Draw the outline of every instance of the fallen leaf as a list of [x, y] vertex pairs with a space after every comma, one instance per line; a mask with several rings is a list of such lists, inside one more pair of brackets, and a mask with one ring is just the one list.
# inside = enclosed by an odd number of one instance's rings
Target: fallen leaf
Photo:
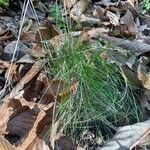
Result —
[[[1, 107], [0, 133], [4, 135], [7, 135], [7, 140], [8, 138], [10, 142], [16, 145], [17, 148], [20, 148], [20, 150], [25, 150], [28, 146], [39, 134], [43, 132], [44, 128], [51, 124], [53, 111], [53, 103], [46, 105], [37, 104], [33, 102], [29, 102], [22, 98], [22, 99], [17, 100], [17, 99], [8, 100], [10, 101], [4, 103]], [[15, 142], [15, 138], [16, 136], [16, 140]], [[19, 141], [17, 140], [19, 137]], [[13, 134], [13, 138], [12, 136]]]
[[150, 45], [145, 43], [142, 43], [136, 40], [133, 41], [125, 39], [113, 37], [106, 34], [99, 34], [99, 37], [97, 38], [100, 38], [106, 41], [108, 41], [115, 45], [116, 46], [124, 49], [129, 50], [135, 54], [137, 55], [146, 53], [150, 51]]
[[99, 38], [102, 33], [108, 33], [109, 31], [109, 29], [107, 28], [92, 28], [92, 29], [85, 31], [87, 30], [83, 31], [83, 33], [81, 38], [81, 42], [83, 42], [90, 41], [92, 38], [95, 39]]
[[64, 102], [68, 96], [75, 95], [77, 91], [79, 82], [77, 81], [76, 81], [72, 83], [68, 86], [65, 86], [65, 84], [63, 80], [57, 79], [55, 80], [49, 81], [45, 82], [45, 85], [41, 93], [41, 95], [42, 95], [40, 100], [39, 103], [43, 104], [47, 104], [51, 102], [53, 102], [57, 100], [57, 102]]
[[119, 26], [119, 20], [120, 18], [115, 14], [110, 11], [108, 11], [107, 10], [106, 15], [109, 19], [110, 23], [115, 26]]
[[78, 21], [82, 24], [86, 24], [88, 26], [99, 25], [100, 23], [100, 19], [98, 18], [96, 18], [84, 15], [83, 13], [79, 18]]
[[105, 16], [105, 9], [104, 9], [100, 6], [95, 5], [94, 8], [95, 8], [97, 13], [99, 14], [95, 16], [101, 17], [99, 18], [102, 20], [103, 20]]
[[128, 9], [126, 13], [123, 17], [120, 18], [121, 30], [121, 34], [124, 35], [131, 36], [135, 36], [137, 34], [138, 30], [136, 25], [134, 21], [134, 18], [132, 14]]
[[137, 72], [138, 74], [138, 78], [141, 82], [142, 80], [142, 84], [146, 89], [150, 89], [150, 74], [145, 72], [144, 67], [141, 66], [143, 65], [139, 65]]
[[21, 34], [20, 40], [24, 42], [30, 42], [31, 43], [37, 41], [35, 40], [36, 34], [34, 31], [23, 31]]
[[45, 57], [44, 56], [44, 49], [42, 44], [38, 43], [37, 44], [33, 44], [33, 48], [31, 50], [31, 55], [37, 58]]
[[33, 64], [35, 62], [32, 57], [31, 55], [27, 54], [24, 55], [24, 56], [19, 59], [16, 63], [19, 64], [26, 64], [24, 63]]
[[70, 16], [73, 20], [78, 21], [78, 20], [83, 13], [88, 7], [90, 3], [90, 1], [88, 0], [79, 0], [73, 7], [70, 12]]
[[28, 148], [29, 144], [31, 144], [36, 138], [39, 134], [43, 132], [44, 128], [49, 125], [49, 126], [51, 125], [53, 108], [53, 106], [52, 108], [53, 104], [49, 104], [48, 106], [44, 105], [46, 106], [42, 105], [44, 106], [42, 110], [41, 108], [36, 118], [36, 120], [35, 120], [31, 130], [18, 142], [17, 141], [16, 147], [17, 145], [17, 149], [22, 150], [26, 150]]
[[19, 105], [15, 103], [17, 102], [15, 101], [16, 102], [12, 101], [14, 102], [10, 101], [8, 101], [4, 103], [0, 108], [1, 113], [0, 114], [0, 132], [1, 134], [5, 133], [5, 131], [7, 127], [7, 122], [9, 121], [10, 117], [10, 115], [11, 117], [13, 113], [14, 115], [14, 111], [13, 107], [16, 105]]
[[[42, 139], [38, 137], [37, 137], [31, 142], [33, 143], [30, 143], [26, 150], [51, 150], [48, 144], [46, 144], [46, 142]], [[21, 149], [20, 148], [20, 150], [21, 150]]]
[[72, 83], [71, 84], [68, 89], [65, 89], [57, 95], [60, 97], [62, 98], [60, 99], [64, 98], [64, 99], [70, 95], [75, 95], [76, 94], [78, 89], [79, 83], [80, 82], [76, 81]]
[[66, 8], [70, 10], [77, 2], [79, 0], [64, 0], [64, 5]]
[[149, 135], [148, 135], [139, 142], [139, 145], [143, 146], [141, 145], [143, 145], [147, 146], [145, 145], [150, 145], [150, 132], [149, 130]]
[[7, 69], [10, 65], [11, 64], [7, 61], [0, 60], [0, 68], [3, 69]]
[[1, 136], [0, 137], [0, 150], [18, 150], [16, 148], [9, 143], [6, 139]]
[[45, 62], [42, 60], [38, 60], [40, 61], [37, 61], [25, 75], [20, 81], [20, 82], [17, 83], [17, 84], [12, 90], [9, 95], [8, 95], [4, 98], [4, 102], [5, 101], [9, 99], [11, 99], [17, 95], [18, 95], [19, 91], [23, 89], [25, 85], [26, 84], [32, 80], [39, 72], [43, 67]]
[[5, 30], [4, 31], [0, 31], [0, 44], [1, 42], [3, 46], [5, 43], [6, 41], [6, 44], [9, 39], [10, 41], [14, 39], [14, 36], [11, 31]]
[[141, 142], [149, 135], [150, 131], [150, 120], [147, 121], [138, 123], [137, 123], [133, 125], [130, 125], [119, 128], [115, 136], [109, 141], [105, 143], [103, 147], [98, 150], [109, 150], [112, 149], [110, 150], [122, 149], [120, 150], [126, 149], [130, 149], [130, 150], [136, 146], [140, 144], [140, 142]]
[[59, 32], [52, 23], [47, 20], [44, 21], [46, 22], [42, 23], [44, 24], [40, 26], [38, 32], [37, 30], [36, 37], [35, 38], [37, 42], [40, 42], [45, 40], [49, 40], [53, 38], [54, 37], [59, 35]]
[[45, 78], [44, 82], [44, 86], [42, 91], [41, 92], [41, 97], [39, 103], [43, 104], [47, 104], [51, 102], [53, 102], [59, 99], [59, 94], [62, 90], [63, 92], [64, 86], [64, 81], [59, 79], [54, 80], [50, 81], [49, 80]]
[[18, 65], [14, 63], [8, 67], [6, 72], [5, 73], [5, 78], [6, 78], [10, 81], [11, 81], [15, 82], [20, 80], [20, 76], [18, 71], [19, 65]]
[[138, 0], [127, 0], [127, 4], [128, 3], [132, 6], [134, 6], [132, 7], [138, 6]]

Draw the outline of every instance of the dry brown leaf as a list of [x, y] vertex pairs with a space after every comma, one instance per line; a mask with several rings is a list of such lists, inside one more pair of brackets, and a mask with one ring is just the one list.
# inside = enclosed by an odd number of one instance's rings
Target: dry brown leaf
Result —
[[142, 80], [142, 84], [146, 89], [150, 89], [150, 74], [148, 74], [143, 70], [142, 65], [139, 65], [137, 72], [138, 74], [138, 78], [141, 82]]
[[71, 150], [75, 150], [79, 149], [77, 150], [81, 149], [81, 148], [72, 142], [72, 140], [65, 135], [61, 133], [57, 133], [57, 131], [59, 124], [59, 120], [57, 121], [52, 125], [50, 139], [50, 145], [52, 148], [53, 149], [58, 149]]
[[94, 16], [96, 16], [100, 17], [100, 18], [102, 21], [105, 16], [105, 10], [100, 6], [95, 6], [96, 11], [98, 14]]
[[132, 25], [134, 24], [134, 18], [132, 14], [128, 9], [126, 13], [122, 18], [121, 16], [120, 22], [121, 24], [125, 24]]
[[62, 134], [60, 134], [58, 139], [55, 141], [56, 145], [55, 145], [59, 150], [61, 148], [65, 150], [77, 150], [77, 145], [74, 145], [71, 139], [68, 137]]
[[42, 60], [38, 60], [40, 61], [37, 61], [25, 75], [20, 81], [18, 84], [17, 82], [17, 84], [12, 90], [9, 95], [8, 95], [4, 98], [4, 102], [5, 101], [9, 99], [11, 99], [20, 93], [18, 92], [21, 91], [27, 83], [31, 81], [39, 72], [43, 67], [45, 62]]
[[9, 66], [5, 74], [5, 78], [7, 78], [11, 81], [14, 81], [15, 82], [20, 80], [19, 72], [18, 71], [19, 65], [18, 65], [14, 63], [13, 64]]
[[63, 80], [57, 79], [50, 81], [49, 80], [47, 76], [44, 72], [41, 72], [39, 75], [34, 78], [27, 84], [26, 84], [25, 88], [23, 92], [23, 97], [29, 101], [41, 103], [39, 104], [48, 104], [57, 100], [57, 102], [63, 101], [68, 96], [76, 94], [78, 87], [79, 82], [74, 82], [65, 88], [64, 89], [64, 85], [65, 85]]
[[120, 18], [115, 14], [110, 11], [108, 11], [107, 10], [106, 15], [109, 19], [110, 23], [115, 26], [119, 26], [119, 20]]
[[54, 81], [50, 82], [49, 86], [49, 90], [46, 92], [49, 94], [51, 94], [51, 96], [49, 95], [51, 98], [53, 95], [53, 99], [56, 100], [56, 98], [58, 102], [64, 102], [65, 98], [71, 95], [75, 95], [77, 91], [79, 83], [80, 82], [76, 81], [70, 84], [69, 86], [65, 88], [65, 86], [64, 81], [60, 80], [52, 80]]
[[76, 4], [78, 0], [64, 0], [64, 6], [68, 9], [70, 9]]
[[7, 61], [0, 60], [0, 68], [3, 69], [7, 69], [10, 65], [11, 64]]
[[126, 13], [123, 17], [120, 18], [121, 30], [121, 34], [124, 35], [131, 36], [135, 36], [137, 34], [138, 30], [136, 25], [134, 21], [134, 18], [132, 14], [128, 9]]
[[142, 145], [140, 146], [145, 145], [150, 145], [150, 132], [149, 130], [149, 135], [148, 135], [139, 142], [139, 145]]
[[[15, 63], [20, 64], [20, 66], [23, 66], [23, 64], [34, 64], [35, 61], [34, 61], [32, 56], [30, 54], [32, 53], [29, 52], [29, 48], [27, 51], [30, 53], [26, 54], [22, 57]], [[19, 67], [20, 69], [19, 70], [23, 67]]]
[[21, 34], [20, 40], [24, 42], [30, 42], [31, 43], [36, 41], [35, 38], [35, 34], [36, 36], [35, 32], [31, 31], [25, 31], [27, 32], [23, 31]]
[[79, 0], [73, 7], [70, 12], [70, 16], [73, 20], [78, 21], [80, 17], [83, 13], [88, 7], [90, 3], [90, 1], [88, 0]]
[[39, 31], [36, 33], [36, 37], [35, 38], [37, 42], [44, 41], [45, 40], [49, 40], [53, 38], [54, 37], [59, 35], [59, 32], [51, 22], [50, 24], [47, 20], [46, 23], [42, 26], [39, 27]]
[[6, 34], [0, 37], [0, 43], [4, 43], [9, 40], [12, 40], [14, 36], [13, 37], [12, 33], [6, 32]]
[[51, 150], [49, 146], [48, 147], [48, 143], [47, 145], [46, 142], [42, 139], [38, 137], [37, 137], [31, 142], [33, 143], [30, 143], [26, 150]]
[[125, 39], [113, 37], [111, 36], [106, 35], [108, 34], [100, 34], [99, 36], [101, 37], [98, 37], [104, 40], [108, 41], [112, 43], [116, 46], [122, 48], [126, 50], [128, 50], [136, 54], [137, 56], [137, 54], [141, 54], [146, 53], [150, 51], [150, 45], [145, 43], [142, 43], [136, 40], [133, 41]]
[[39, 103], [43, 104], [47, 104], [51, 102], [53, 102], [59, 99], [59, 94], [62, 90], [63, 92], [64, 86], [64, 81], [59, 79], [54, 80], [50, 81], [49, 82], [48, 78], [46, 79], [45, 77], [43, 89], [41, 92], [41, 98], [39, 102]]
[[23, 141], [18, 142], [19, 145], [17, 147], [18, 150], [26, 150], [29, 144], [33, 142], [32, 141], [36, 138], [38, 134], [36, 133], [37, 131], [38, 125], [42, 120], [45, 116], [46, 115], [44, 111], [42, 111], [38, 114], [37, 119], [34, 123], [32, 128], [28, 134], [27, 133], [26, 137], [24, 137]]
[[130, 125], [119, 128], [119, 130], [118, 130], [116, 135], [109, 141], [104, 144], [104, 148], [103, 146], [100, 150], [109, 150], [112, 149], [110, 150], [122, 149], [120, 150], [124, 149], [128, 149], [130, 150], [134, 148], [135, 146], [140, 145], [141, 142], [146, 139], [147, 135], [148, 136], [150, 132], [150, 120], [144, 122], [133, 124], [135, 125]]
[[18, 150], [16, 148], [9, 143], [6, 139], [1, 136], [0, 137], [0, 150]]
[[32, 49], [34, 50], [31, 51], [31, 55], [35, 57], [39, 58], [44, 56], [44, 50], [42, 44], [38, 43], [37, 44], [33, 44], [33, 48]]
[[7, 125], [8, 120], [9, 122], [10, 117], [10, 115], [11, 117], [13, 113], [14, 115], [14, 111], [13, 106], [16, 104], [12, 103], [15, 101], [11, 102], [13, 101], [8, 101], [4, 103], [0, 108], [0, 113], [1, 111], [0, 116], [0, 134], [2, 134], [6, 132], [5, 129], [6, 131]]
[[108, 60], [109, 58], [109, 54], [108, 56], [107, 52], [102, 52], [100, 55], [101, 58], [105, 60]]
[[83, 31], [83, 33], [81, 38], [81, 42], [86, 42], [91, 40], [92, 38], [95, 39], [99, 38], [102, 33], [108, 33], [109, 31], [109, 29], [107, 28], [94, 28], [90, 30], [85, 31], [87, 30]]
[[[26, 150], [31, 143], [36, 139], [39, 134], [43, 133], [45, 127], [50, 126], [52, 121], [53, 107], [53, 103], [46, 105], [36, 104], [32, 102], [28, 102], [24, 99], [17, 100], [15, 99], [13, 100], [11, 100], [3, 104], [1, 108], [1, 119], [0, 130], [1, 134], [6, 135], [10, 142], [14, 144], [19, 150]], [[17, 141], [18, 137], [19, 139], [19, 141]]]
[[128, 3], [133, 7], [138, 6], [138, 0], [127, 0], [127, 4]]
[[27, 100], [21, 99], [19, 100], [15, 99], [14, 100], [10, 100], [10, 101], [3, 104], [1, 110], [2, 111], [1, 115], [0, 130], [1, 134], [5, 134], [5, 136], [8, 132], [8, 137], [12, 135], [15, 137], [23, 138], [33, 127], [34, 123], [37, 121], [39, 121], [37, 116], [42, 112], [45, 114], [43, 118], [42, 119], [43, 122], [37, 125], [39, 125], [36, 132], [38, 136], [39, 132], [40, 133], [45, 126], [50, 124], [52, 119], [52, 116], [53, 104], [45, 105], [37, 104], [30, 102], [25, 101]]
[[43, 132], [41, 131], [45, 128], [41, 128], [39, 125], [42, 123], [45, 123], [44, 120], [43, 120], [46, 115], [47, 114], [43, 111], [41, 111], [38, 115], [36, 121], [34, 123], [32, 128], [29, 132], [24, 138], [25, 139], [23, 139], [19, 142], [18, 143], [19, 145], [17, 147], [18, 150], [26, 150], [28, 147], [31, 142], [32, 144], [32, 142], [37, 136], [40, 132]]

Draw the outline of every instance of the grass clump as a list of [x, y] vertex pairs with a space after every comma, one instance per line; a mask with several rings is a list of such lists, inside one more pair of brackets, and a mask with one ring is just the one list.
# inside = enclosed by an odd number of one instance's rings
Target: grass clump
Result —
[[65, 102], [60, 104], [59, 108], [60, 116], [62, 122], [60, 130], [64, 132], [68, 135], [77, 140], [86, 129], [96, 130], [96, 133], [100, 133], [102, 132], [106, 139], [111, 137], [114, 133], [119, 125], [121, 119], [125, 118], [128, 123], [132, 123], [139, 122], [140, 118], [140, 112], [138, 104], [135, 93], [131, 86], [128, 85], [122, 77], [120, 69], [116, 65], [112, 64], [105, 60], [101, 59], [99, 53], [90, 45], [81, 43], [79, 39], [75, 39], [69, 36], [66, 40], [64, 44], [55, 49], [55, 54], [52, 61], [50, 62], [52, 70], [51, 76], [63, 79], [68, 84], [75, 80], [79, 81], [79, 86], [76, 95], [69, 97], [69, 100]]
[[66, 25], [65, 20], [66, 22], [65, 18], [65, 14], [64, 10], [63, 10], [61, 5], [58, 5], [57, 3], [55, 4], [54, 4], [50, 7], [49, 12], [50, 13], [52, 18], [53, 18], [55, 23], [56, 23], [56, 25], [59, 29], [63, 29], [62, 30], [66, 28]]

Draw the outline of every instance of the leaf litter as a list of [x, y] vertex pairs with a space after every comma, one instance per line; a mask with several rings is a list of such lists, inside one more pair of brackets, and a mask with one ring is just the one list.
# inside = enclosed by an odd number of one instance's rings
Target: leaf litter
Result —
[[[3, 103], [0, 107], [1, 111], [0, 118], [0, 149], [5, 150], [13, 149], [24, 150], [45, 150], [58, 149], [73, 150], [82, 149], [78, 144], [73, 142], [69, 137], [58, 131], [60, 125], [59, 118], [61, 114], [57, 114], [57, 109], [58, 105], [65, 101], [67, 97], [75, 95], [78, 90], [79, 84], [78, 80], [72, 81], [68, 86], [63, 79], [55, 78], [50, 78], [43, 68], [48, 63], [44, 60], [45, 54], [45, 46], [44, 42], [51, 41], [52, 45], [58, 46], [54, 38], [61, 38], [66, 35], [56, 28], [56, 27], [51, 19], [50, 21], [46, 14], [47, 8], [40, 2], [36, 4], [36, 0], [34, 6], [35, 6], [38, 17], [41, 21], [40, 26], [35, 26], [34, 20], [37, 20], [30, 5], [27, 12], [28, 22], [24, 26], [23, 30], [20, 35], [20, 41], [16, 42], [19, 25], [20, 15], [19, 13], [13, 13], [9, 16], [4, 15], [0, 16], [0, 52], [0, 72], [2, 76], [0, 80], [3, 83], [1, 89], [5, 89], [1, 95]], [[64, 0], [64, 7], [71, 20], [75, 23], [80, 24], [80, 30], [83, 30], [81, 37], [81, 42], [91, 42], [94, 40], [100, 39], [114, 44], [116, 48], [121, 48], [121, 51], [117, 49], [117, 52], [113, 50], [104, 53], [102, 52], [100, 56], [107, 61], [112, 61], [121, 67], [126, 79], [132, 80], [131, 74], [139, 79], [138, 85], [143, 91], [141, 98], [141, 104], [143, 115], [146, 116], [147, 121], [126, 126], [128, 122], [126, 119], [113, 138], [102, 146], [102, 142], [100, 142], [101, 147], [96, 148], [99, 149], [125, 149], [142, 148], [143, 145], [150, 145], [149, 137], [150, 131], [150, 127], [149, 116], [146, 111], [150, 110], [149, 89], [150, 91], [149, 60], [149, 55], [150, 47], [146, 40], [149, 36], [149, 24], [148, 17], [142, 16], [141, 15], [138, 9], [140, 1], [134, 0], [121, 1], [101, 0], [97, 1], [83, 0]], [[122, 52], [124, 49], [133, 55], [132, 60], [129, 58]], [[23, 3], [21, 0], [18, 5], [18, 9], [23, 8]], [[16, 54], [14, 55], [16, 44], [17, 44]], [[7, 86], [8, 81], [12, 86]], [[38, 60], [38, 58], [43, 58], [43, 60]], [[90, 132], [90, 137], [94, 136]], [[49, 128], [52, 128], [50, 133]], [[13, 19], [14, 15], [17, 16]], [[130, 78], [126, 75], [129, 74]]]

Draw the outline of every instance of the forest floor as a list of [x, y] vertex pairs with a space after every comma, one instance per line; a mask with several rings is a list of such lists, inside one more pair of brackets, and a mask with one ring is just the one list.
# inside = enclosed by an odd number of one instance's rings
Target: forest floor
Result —
[[18, 0], [16, 1], [0, 0], [0, 97], [1, 101], [0, 110], [0, 150], [117, 150], [126, 150], [130, 149], [146, 150], [150, 149], [150, 64], [150, 4], [149, 0], [142, 1], [138, 0], [39, 0]]

